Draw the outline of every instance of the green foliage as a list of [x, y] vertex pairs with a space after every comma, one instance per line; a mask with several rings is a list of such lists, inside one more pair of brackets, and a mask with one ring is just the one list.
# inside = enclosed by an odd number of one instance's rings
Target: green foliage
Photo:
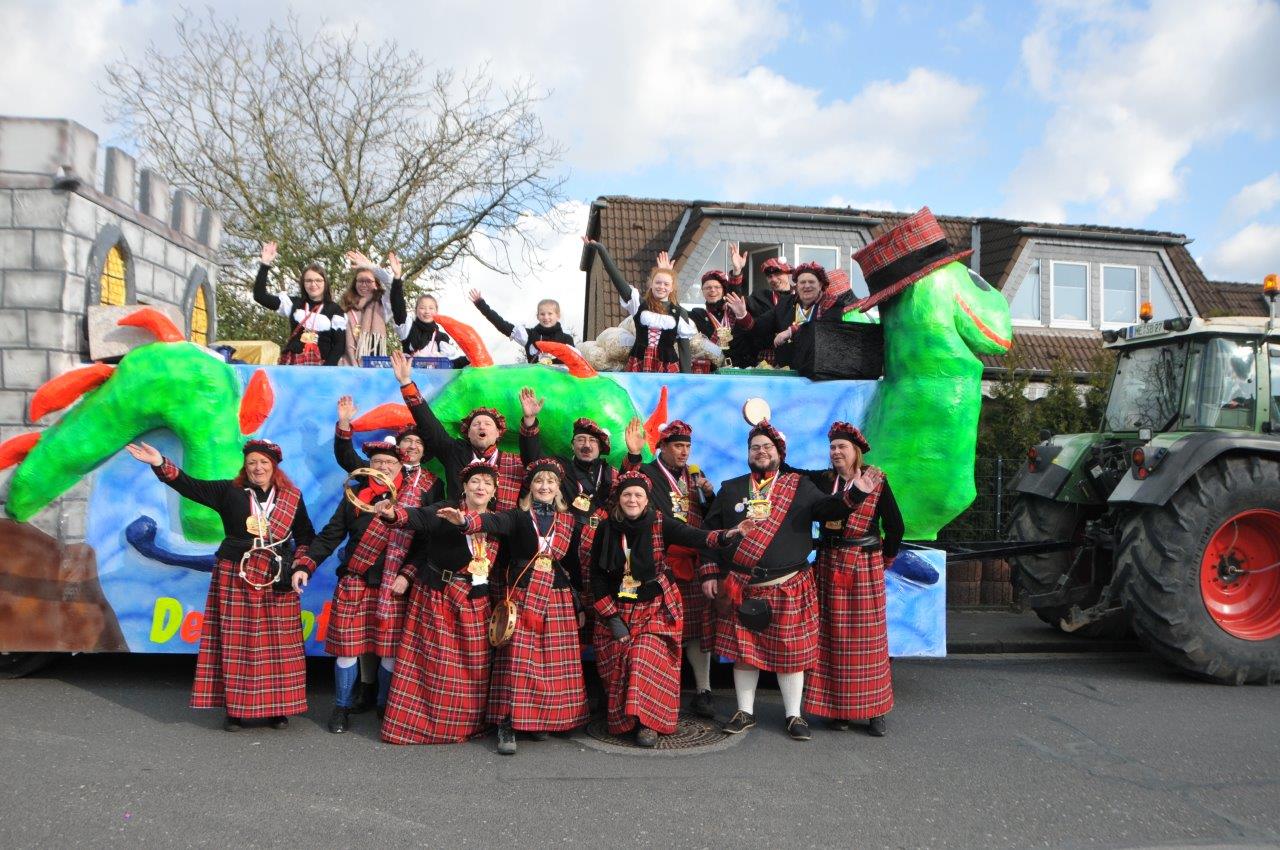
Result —
[[1031, 403], [1026, 396], [1030, 375], [1024, 368], [1021, 356], [1016, 351], [1005, 357], [1005, 367], [994, 384], [990, 398], [983, 401], [976, 454], [982, 458], [1007, 457], [1020, 457], [1022, 452], [1033, 440], [1036, 428], [1031, 417]]
[[1077, 433], [1084, 427], [1084, 409], [1075, 378], [1064, 360], [1060, 358], [1053, 363], [1048, 382], [1048, 390], [1045, 396], [1036, 406], [1036, 419], [1041, 427], [1047, 428], [1054, 433]]

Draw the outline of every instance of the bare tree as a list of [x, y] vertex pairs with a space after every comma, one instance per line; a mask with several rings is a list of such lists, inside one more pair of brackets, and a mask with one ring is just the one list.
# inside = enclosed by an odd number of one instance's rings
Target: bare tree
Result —
[[517, 225], [523, 215], [555, 216], [564, 178], [558, 169], [563, 148], [546, 136], [536, 110], [543, 97], [527, 79], [502, 90], [484, 67], [463, 73], [437, 69], [424, 81], [424, 59], [391, 43], [368, 45], [355, 32], [305, 31], [296, 17], [258, 33], [243, 31], [237, 23], [217, 19], [211, 10], [204, 19], [175, 18], [177, 49], [168, 55], [152, 44], [141, 59], [113, 62], [104, 89], [108, 113], [163, 175], [224, 215], [224, 263], [243, 272], [266, 240], [280, 242], [279, 268], [292, 275], [315, 259], [339, 274], [346, 251], [398, 252], [408, 281], [468, 257], [505, 273], [517, 250], [528, 260], [533, 248]]

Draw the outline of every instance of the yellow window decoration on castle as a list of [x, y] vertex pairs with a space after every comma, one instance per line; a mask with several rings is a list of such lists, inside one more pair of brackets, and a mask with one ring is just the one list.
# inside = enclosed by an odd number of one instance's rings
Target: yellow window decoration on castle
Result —
[[197, 288], [193, 303], [190, 326], [191, 330], [191, 341], [201, 345], [208, 345], [208, 315], [204, 287]]
[[100, 304], [108, 306], [122, 306], [126, 304], [127, 289], [126, 278], [125, 255], [118, 245], [112, 247], [108, 252], [100, 279]]

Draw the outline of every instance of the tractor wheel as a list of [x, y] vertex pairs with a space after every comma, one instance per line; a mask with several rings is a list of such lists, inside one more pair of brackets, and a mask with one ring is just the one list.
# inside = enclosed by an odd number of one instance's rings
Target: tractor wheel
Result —
[[1116, 567], [1127, 576], [1122, 598], [1138, 636], [1150, 649], [1190, 674], [1225, 684], [1280, 683], [1280, 463], [1258, 457], [1221, 457], [1198, 471], [1164, 506], [1149, 508], [1130, 517], [1122, 527]]
[[[1060, 501], [1026, 494], [1020, 496], [1011, 512], [1009, 538], [1010, 542], [1034, 542], [1050, 540], [1082, 540], [1086, 521], [1097, 516], [1098, 507]], [[1019, 598], [1053, 590], [1062, 575], [1073, 567], [1078, 550], [1066, 550], [1033, 555], [1027, 555], [1011, 558], [1013, 582]], [[1085, 626], [1073, 633], [1089, 637], [1122, 637], [1128, 633], [1128, 624], [1121, 618], [1113, 618]], [[1057, 629], [1070, 609], [1070, 605], [1048, 605], [1032, 608], [1039, 618]], [[1102, 585], [1096, 585], [1079, 605], [1083, 609], [1095, 603], [1101, 594]], [[1077, 572], [1088, 573], [1088, 554], [1082, 560]]]

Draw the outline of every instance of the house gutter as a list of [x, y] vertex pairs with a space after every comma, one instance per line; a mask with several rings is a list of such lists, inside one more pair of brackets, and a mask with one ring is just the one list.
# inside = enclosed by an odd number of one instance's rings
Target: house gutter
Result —
[[830, 224], [864, 226], [869, 228], [878, 226], [884, 223], [883, 219], [869, 216], [816, 213], [806, 213], [786, 211], [726, 208], [722, 207], [699, 207], [702, 215], [724, 218]]
[[1084, 231], [1034, 226], [1022, 226], [1016, 232], [1021, 235], [1096, 241], [1161, 245], [1190, 245], [1194, 240], [1184, 236], [1160, 236], [1148, 234], [1124, 234], [1099, 231]]
[[693, 207], [689, 206], [685, 210], [672, 239], [667, 253], [673, 262], [683, 234], [692, 215]]

